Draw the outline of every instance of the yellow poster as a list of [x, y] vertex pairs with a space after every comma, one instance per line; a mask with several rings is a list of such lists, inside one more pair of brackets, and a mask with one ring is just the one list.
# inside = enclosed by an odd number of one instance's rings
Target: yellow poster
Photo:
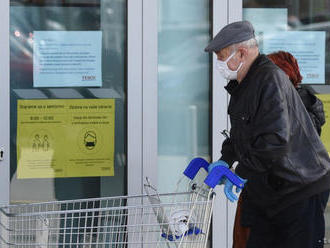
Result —
[[322, 101], [324, 107], [325, 115], [326, 122], [325, 123], [322, 127], [321, 135], [321, 139], [327, 150], [330, 156], [330, 94], [317, 94], [319, 95], [315, 95]]
[[17, 107], [17, 175], [18, 179], [29, 178], [81, 177], [89, 177], [110, 176], [114, 176], [114, 143], [115, 103], [115, 99], [89, 99], [65, 100], [18, 100]]

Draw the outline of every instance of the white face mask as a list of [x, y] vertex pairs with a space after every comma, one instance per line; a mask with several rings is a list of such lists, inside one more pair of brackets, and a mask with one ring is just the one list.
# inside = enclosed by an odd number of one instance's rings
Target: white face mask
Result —
[[236, 80], [237, 78], [237, 74], [239, 70], [243, 64], [242, 61], [240, 64], [237, 69], [237, 70], [234, 71], [230, 69], [229, 68], [227, 64], [230, 59], [237, 53], [235, 52], [233, 52], [225, 61], [217, 60], [217, 68], [220, 73], [225, 79], [230, 80]]

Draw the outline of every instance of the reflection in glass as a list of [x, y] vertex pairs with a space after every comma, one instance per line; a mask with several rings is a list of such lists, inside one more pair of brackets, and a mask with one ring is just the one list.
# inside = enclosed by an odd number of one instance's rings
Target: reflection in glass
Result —
[[209, 1], [173, 0], [159, 0], [159, 24], [158, 41], [159, 45], [158, 78], [158, 169], [159, 190], [163, 192], [175, 191], [175, 185], [187, 164], [193, 157], [200, 156], [208, 159], [210, 152], [209, 127], [210, 123], [209, 106], [210, 85], [209, 64], [209, 55], [203, 52], [210, 38], [209, 11]]
[[[282, 8], [287, 11], [287, 31], [324, 31], [326, 36], [325, 39], [325, 84], [330, 84], [330, 1], [317, 1], [305, 0], [301, 1], [279, 0], [281, 1], [273, 0], [269, 1], [263, 0], [243, 0], [243, 8], [268, 8], [272, 9], [277, 8]], [[277, 19], [274, 19], [274, 23], [278, 21]]]

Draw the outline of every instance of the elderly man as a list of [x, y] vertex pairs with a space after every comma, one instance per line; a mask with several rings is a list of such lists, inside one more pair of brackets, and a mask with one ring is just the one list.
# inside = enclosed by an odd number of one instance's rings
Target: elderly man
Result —
[[[324, 231], [324, 209], [328, 195], [324, 196], [330, 188], [330, 159], [299, 96], [284, 72], [276, 66], [264, 55], [259, 54], [258, 46], [254, 36], [253, 26], [248, 21], [242, 21], [229, 24], [220, 31], [205, 49], [208, 52], [214, 52], [217, 57], [217, 67], [222, 76], [229, 81], [225, 88], [231, 96], [228, 111], [231, 123], [230, 137], [225, 140], [222, 147], [222, 156], [216, 164], [231, 167], [234, 161], [239, 161], [234, 173], [248, 180], [245, 188], [242, 193], [243, 204], [242, 223], [249, 226], [251, 230], [247, 246], [249, 248], [296, 248], [308, 248], [323, 247]], [[323, 228], [314, 228], [315, 223], [323, 223]]]

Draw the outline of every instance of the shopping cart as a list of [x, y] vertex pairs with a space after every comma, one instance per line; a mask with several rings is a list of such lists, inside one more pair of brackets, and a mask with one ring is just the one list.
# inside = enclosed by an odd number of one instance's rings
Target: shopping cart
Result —
[[213, 169], [211, 173], [206, 175], [206, 179], [201, 182], [196, 176], [202, 167], [207, 171], [208, 164], [205, 160], [198, 158], [191, 161], [184, 173], [185, 177], [179, 181], [178, 186], [184, 184], [185, 192], [178, 192], [167, 194], [159, 194], [148, 182], [145, 186], [147, 194], [142, 195], [87, 199], [16, 205], [11, 205], [0, 208], [0, 247], [34, 247], [38, 248], [59, 247], [85, 247], [134, 248], [189, 247], [193, 248], [206, 247], [215, 194], [213, 190], [223, 175], [227, 176], [237, 187], [242, 188], [245, 184], [237, 178], [226, 168]]

